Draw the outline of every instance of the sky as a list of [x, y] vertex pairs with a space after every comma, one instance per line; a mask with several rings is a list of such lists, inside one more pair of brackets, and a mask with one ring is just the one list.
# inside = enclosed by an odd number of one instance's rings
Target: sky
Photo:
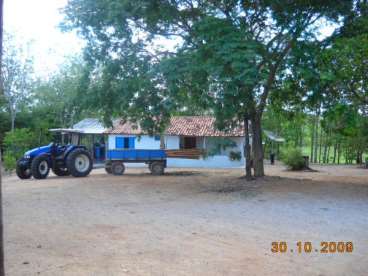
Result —
[[[17, 38], [18, 45], [25, 45], [29, 42], [31, 42], [29, 51], [34, 61], [34, 69], [36, 77], [46, 78], [50, 75], [57, 72], [60, 65], [69, 57], [74, 56], [80, 53], [84, 45], [83, 40], [77, 36], [75, 32], [64, 33], [58, 28], [58, 24], [63, 20], [63, 16], [60, 10], [67, 4], [68, 0], [4, 0], [4, 30], [11, 33]], [[334, 31], [335, 26], [324, 26], [321, 32], [321, 37], [330, 35]], [[168, 49], [173, 49], [177, 43], [171, 41], [158, 41], [158, 44], [164, 45]]]
[[83, 40], [79, 38], [75, 33], [64, 33], [59, 30], [58, 25], [62, 20], [63, 16], [60, 9], [66, 5], [68, 0], [4, 0], [4, 30], [15, 35], [17, 43], [21, 45], [25, 45], [30, 41], [30, 53], [34, 60], [34, 65], [35, 75], [39, 77], [44, 78], [57, 71], [59, 66], [69, 57], [76, 55], [81, 52], [84, 45]]

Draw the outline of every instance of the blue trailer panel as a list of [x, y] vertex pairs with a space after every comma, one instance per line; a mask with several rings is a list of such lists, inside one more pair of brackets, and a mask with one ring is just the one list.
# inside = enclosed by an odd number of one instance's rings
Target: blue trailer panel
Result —
[[166, 154], [165, 150], [156, 150], [136, 149], [117, 149], [113, 150], [108, 150], [107, 153], [107, 160], [112, 160], [131, 161], [135, 161], [139, 162], [140, 161], [161, 160], [166, 160], [167, 155]]

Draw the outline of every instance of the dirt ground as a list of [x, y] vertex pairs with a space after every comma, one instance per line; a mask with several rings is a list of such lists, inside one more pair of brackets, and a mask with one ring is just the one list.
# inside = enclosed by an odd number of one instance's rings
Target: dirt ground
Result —
[[[368, 171], [350, 166], [316, 166], [317, 172], [288, 172], [281, 166], [266, 166], [267, 176], [264, 180], [247, 182], [240, 178], [244, 171], [237, 169], [221, 170], [169, 169], [165, 176], [153, 177], [146, 170], [129, 168], [124, 176], [112, 176], [99, 169], [86, 178], [57, 177], [51, 176], [46, 180], [32, 180], [20, 181], [14, 176], [6, 176], [4, 180], [4, 202], [6, 266], [7, 275], [199, 275], [368, 275]], [[353, 253], [316, 253], [314, 248], [320, 249], [320, 241], [352, 241], [354, 245]], [[296, 250], [296, 241], [310, 241], [313, 245], [313, 252], [298, 254]], [[271, 253], [271, 243], [275, 241], [286, 241], [288, 245], [287, 253]]]

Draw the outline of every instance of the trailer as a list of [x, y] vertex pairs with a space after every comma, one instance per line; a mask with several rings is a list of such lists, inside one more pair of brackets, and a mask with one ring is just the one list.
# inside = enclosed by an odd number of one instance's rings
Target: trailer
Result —
[[159, 149], [150, 150], [146, 149], [115, 149], [113, 150], [107, 150], [106, 153], [105, 169], [107, 173], [117, 175], [122, 175], [125, 171], [125, 167], [124, 163], [144, 163], [148, 165], [150, 172], [154, 175], [163, 175], [167, 164], [167, 155], [165, 150]]

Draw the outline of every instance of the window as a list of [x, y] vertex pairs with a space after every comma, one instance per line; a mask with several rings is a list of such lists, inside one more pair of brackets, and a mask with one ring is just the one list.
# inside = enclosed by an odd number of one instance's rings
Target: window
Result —
[[126, 137], [124, 139], [124, 149], [129, 149], [130, 147], [129, 143], [129, 139], [130, 138]]
[[135, 137], [116, 137], [115, 140], [115, 147], [118, 149], [134, 149], [135, 147]]
[[160, 141], [160, 135], [155, 135], [154, 138], [155, 141]]

